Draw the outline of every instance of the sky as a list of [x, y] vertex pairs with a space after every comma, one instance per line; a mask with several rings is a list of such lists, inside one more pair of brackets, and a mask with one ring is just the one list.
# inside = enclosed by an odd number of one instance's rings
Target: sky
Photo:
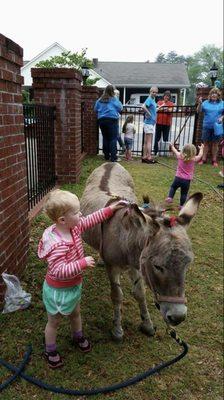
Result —
[[97, 58], [101, 61], [133, 61], [143, 62], [148, 60], [153, 63], [160, 52], [167, 54], [172, 50], [181, 55], [192, 55], [207, 44], [212, 44], [218, 47], [223, 47], [223, 0], [217, 0], [134, 0], [43, 0], [33, 1], [27, 0], [1, 1], [0, 12], [0, 33], [13, 40], [24, 49], [24, 60], [30, 60], [56, 41], [72, 52], [80, 52], [83, 48], [87, 48], [87, 58]]

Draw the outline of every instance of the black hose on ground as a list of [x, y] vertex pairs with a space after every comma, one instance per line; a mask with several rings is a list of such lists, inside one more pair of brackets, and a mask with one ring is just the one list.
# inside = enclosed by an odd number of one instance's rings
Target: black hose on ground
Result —
[[29, 345], [22, 362], [19, 368], [16, 367], [8, 363], [4, 360], [0, 358], [0, 364], [9, 370], [15, 373], [12, 378], [10, 382], [6, 385], [6, 381], [0, 391], [4, 389], [10, 383], [16, 379], [19, 376], [29, 382], [43, 389], [47, 390], [51, 392], [64, 394], [68, 395], [79, 396], [88, 396], [106, 393], [113, 392], [118, 390], [135, 384], [147, 378], [177, 362], [185, 356], [188, 352], [188, 346], [185, 342], [178, 338], [175, 331], [171, 330], [169, 333], [172, 338], [182, 347], [183, 347], [183, 351], [179, 355], [172, 359], [168, 361], [164, 362], [153, 368], [151, 368], [143, 373], [139, 374], [134, 377], [127, 380], [110, 386], [102, 387], [91, 389], [79, 389], [81, 390], [66, 389], [62, 387], [57, 387], [49, 384], [29, 375], [25, 374], [22, 370], [27, 363], [32, 349]]

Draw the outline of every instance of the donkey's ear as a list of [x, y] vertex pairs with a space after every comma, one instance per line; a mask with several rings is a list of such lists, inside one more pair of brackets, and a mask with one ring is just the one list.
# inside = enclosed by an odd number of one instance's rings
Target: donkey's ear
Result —
[[134, 226], [138, 228], [139, 228], [143, 225], [142, 224], [146, 223], [146, 219], [144, 215], [138, 207], [137, 204], [134, 203], [126, 210], [123, 216], [121, 221], [123, 225], [126, 229], [129, 229]]
[[178, 223], [179, 223], [187, 228], [190, 223], [192, 219], [195, 215], [196, 214], [203, 196], [201, 192], [196, 192], [198, 193], [195, 193], [191, 196], [189, 198], [185, 205], [182, 208], [177, 218]]
[[131, 205], [131, 209], [133, 212], [133, 209], [135, 213], [141, 218], [143, 222], [146, 222], [146, 219], [144, 214], [141, 209], [140, 209], [136, 203], [134, 203]]

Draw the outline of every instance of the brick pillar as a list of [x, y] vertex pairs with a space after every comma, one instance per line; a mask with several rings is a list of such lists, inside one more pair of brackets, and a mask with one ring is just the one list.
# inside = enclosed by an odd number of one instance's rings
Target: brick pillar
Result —
[[[197, 119], [196, 123], [196, 127], [194, 137], [194, 144], [197, 145], [201, 143], [202, 126], [203, 118], [203, 113], [199, 112], [196, 117]], [[206, 87], [204, 88], [197, 88], [196, 95], [196, 103], [198, 103], [198, 99], [200, 96], [204, 100], [208, 98], [209, 91], [212, 89], [210, 87]]]
[[81, 150], [81, 86], [82, 76], [77, 70], [69, 68], [54, 68], [50, 69], [40, 68], [32, 68], [31, 73], [33, 80], [34, 99], [35, 103], [39, 103], [56, 107], [55, 136], [55, 153], [56, 173], [59, 184], [70, 183], [78, 183], [81, 171], [81, 161], [83, 157]]
[[96, 155], [98, 152], [98, 130], [96, 114], [94, 111], [94, 105], [96, 101], [99, 97], [99, 89], [94, 86], [82, 86], [82, 102], [84, 103], [83, 108], [83, 139], [84, 151], [89, 155]]
[[20, 276], [24, 268], [26, 263], [29, 240], [28, 202], [27, 191], [26, 168], [25, 138], [24, 140], [24, 124], [21, 87], [23, 79], [20, 73], [20, 69], [23, 64], [23, 49], [18, 45], [9, 39], [0, 34], [0, 303], [2, 304], [5, 288], [1, 277], [1, 273], [6, 270], [8, 273]]

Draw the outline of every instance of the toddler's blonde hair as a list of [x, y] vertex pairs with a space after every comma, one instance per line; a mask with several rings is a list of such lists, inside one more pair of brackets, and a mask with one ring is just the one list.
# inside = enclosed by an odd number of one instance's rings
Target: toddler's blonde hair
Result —
[[193, 159], [196, 155], [196, 147], [192, 144], [186, 144], [183, 148], [181, 154], [182, 152], [183, 160], [185, 161], [189, 161]]
[[50, 219], [54, 222], [55, 222], [61, 217], [65, 215], [67, 211], [73, 210], [77, 214], [80, 210], [80, 203], [78, 197], [74, 194], [68, 191], [60, 190], [61, 189], [57, 189], [55, 190], [50, 192], [47, 197], [46, 200], [44, 207], [44, 210]]

